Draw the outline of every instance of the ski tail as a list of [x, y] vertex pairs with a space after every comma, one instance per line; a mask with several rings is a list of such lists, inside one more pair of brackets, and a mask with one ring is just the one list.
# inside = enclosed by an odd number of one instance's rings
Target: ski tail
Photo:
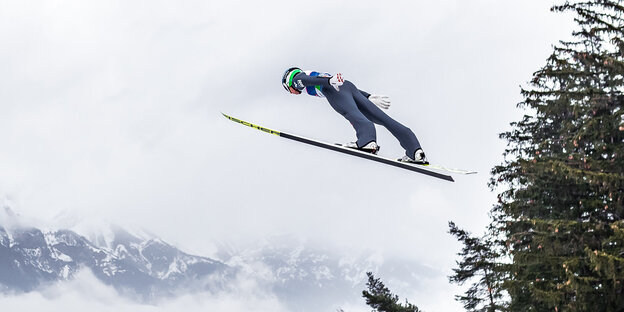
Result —
[[263, 127], [244, 121], [230, 116], [223, 113], [221, 114], [230, 120], [244, 125], [270, 134], [281, 136], [281, 132], [273, 130]]

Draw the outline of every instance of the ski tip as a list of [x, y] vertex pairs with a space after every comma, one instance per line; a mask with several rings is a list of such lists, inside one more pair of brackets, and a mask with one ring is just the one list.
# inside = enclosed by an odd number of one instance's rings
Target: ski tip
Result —
[[479, 173], [476, 171], [471, 171], [465, 170], [455, 169], [456, 171], [455, 173], [466, 175], [471, 175]]

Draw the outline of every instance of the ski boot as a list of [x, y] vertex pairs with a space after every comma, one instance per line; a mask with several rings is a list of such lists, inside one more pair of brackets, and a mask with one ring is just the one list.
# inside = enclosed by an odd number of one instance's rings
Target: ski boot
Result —
[[426, 158], [424, 151], [421, 149], [417, 149], [415, 152], [414, 158], [410, 158], [410, 157], [406, 155], [399, 159], [397, 159], [397, 161], [402, 162], [413, 163], [423, 165], [428, 165], [429, 163], [427, 159]]
[[374, 154], [376, 155], [380, 149], [380, 148], [375, 141], [372, 141], [362, 147], [358, 147], [356, 142], [350, 142], [346, 144], [341, 145], [345, 147], [346, 147], [360, 150], [365, 152]]

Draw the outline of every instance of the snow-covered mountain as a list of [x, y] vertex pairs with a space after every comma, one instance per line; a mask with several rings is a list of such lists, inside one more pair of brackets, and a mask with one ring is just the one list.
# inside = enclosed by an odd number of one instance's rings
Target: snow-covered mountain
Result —
[[148, 300], [165, 295], [170, 295], [185, 291], [200, 291], [220, 289], [234, 272], [232, 268], [217, 260], [187, 254], [157, 238], [140, 238], [120, 228], [115, 228], [109, 247], [97, 246], [86, 238], [70, 230], [43, 230], [21, 224], [6, 217], [16, 215], [6, 207], [4, 220], [6, 225], [0, 224], [0, 283], [4, 289], [15, 291], [31, 291], [42, 285], [55, 281], [71, 279], [80, 269], [89, 268], [97, 278], [125, 293], [136, 295], [142, 300]]
[[221, 245], [215, 259], [188, 254], [150, 234], [133, 232], [114, 226], [92, 227], [87, 231], [79, 226], [71, 229], [40, 229], [21, 221], [19, 217], [9, 209], [0, 207], [0, 291], [21, 292], [35, 291], [46, 284], [71, 279], [82, 269], [90, 269], [99, 280], [116, 288], [120, 294], [138, 301], [154, 302], [166, 297], [189, 293], [230, 291], [236, 288], [237, 283], [251, 281], [265, 292], [271, 294], [287, 306], [298, 311], [334, 310], [343, 304], [361, 301], [361, 291], [365, 288], [366, 272], [371, 271], [400, 288], [394, 288], [398, 293], [412, 291], [432, 270], [409, 261], [390, 261], [373, 252], [341, 252], [334, 249], [305, 241], [282, 237], [265, 238], [246, 247]]
[[362, 295], [367, 279], [366, 272], [371, 272], [389, 282], [393, 290], [405, 294], [410, 293], [417, 287], [423, 287], [423, 281], [432, 276], [432, 268], [422, 266], [408, 260], [384, 259], [381, 254], [371, 251], [338, 250], [332, 246], [324, 246], [313, 242], [282, 236], [276, 236], [255, 242], [252, 247], [237, 248], [232, 246], [221, 247], [218, 258], [242, 272], [255, 271], [257, 275], [262, 275], [267, 287], [284, 303], [294, 311], [335, 311], [338, 307], [356, 302], [363, 303]]

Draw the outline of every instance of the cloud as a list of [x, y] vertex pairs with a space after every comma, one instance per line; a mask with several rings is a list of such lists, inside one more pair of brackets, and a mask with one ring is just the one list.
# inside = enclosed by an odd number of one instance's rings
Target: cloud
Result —
[[[496, 135], [520, 114], [514, 107], [520, 98], [518, 86], [543, 64], [554, 43], [571, 32], [570, 19], [548, 12], [550, 4], [537, 0], [512, 3], [505, 1], [319, 1], [315, 2], [279, 1], [108, 1], [1, 1], [0, 36], [4, 48], [0, 52], [0, 192], [12, 198], [15, 211], [47, 220], [66, 210], [145, 228], [189, 252], [210, 255], [212, 240], [243, 240], [277, 234], [311, 237], [345, 246], [375, 249], [386, 255], [404, 253], [404, 257], [440, 259], [451, 264], [457, 248], [450, 243], [444, 220], [452, 219], [474, 231], [487, 221], [487, 212], [495, 199], [486, 186], [489, 169], [498, 162], [504, 147]], [[452, 184], [284, 140], [233, 124], [220, 116], [220, 111], [269, 127], [332, 142], [353, 140], [353, 128], [320, 99], [288, 96], [278, 82], [284, 69], [292, 65], [332, 72], [341, 71], [365, 91], [389, 94], [394, 102], [389, 114], [415, 131], [432, 162], [479, 171], [479, 176], [460, 177]], [[379, 129], [379, 142], [386, 157], [403, 154], [397, 142], [383, 129]]]
[[208, 293], [200, 293], [181, 295], [177, 297], [164, 299], [153, 305], [141, 304], [119, 295], [115, 289], [102, 283], [87, 269], [82, 269], [72, 281], [60, 282], [44, 287], [39, 291], [16, 295], [0, 295], [0, 303], [5, 311], [26, 311], [63, 312], [84, 311], [86, 306], [92, 312], [124, 311], [153, 312], [180, 311], [180, 307], [184, 307], [185, 311], [230, 311], [234, 312], [257, 311], [286, 311], [280, 302], [270, 293], [251, 282], [249, 278], [240, 279], [233, 283], [228, 291], [216, 294]]

